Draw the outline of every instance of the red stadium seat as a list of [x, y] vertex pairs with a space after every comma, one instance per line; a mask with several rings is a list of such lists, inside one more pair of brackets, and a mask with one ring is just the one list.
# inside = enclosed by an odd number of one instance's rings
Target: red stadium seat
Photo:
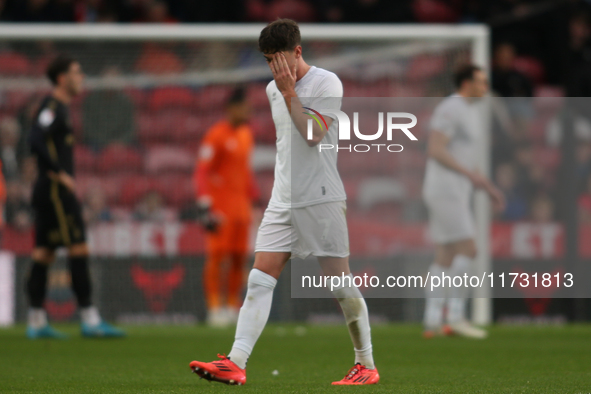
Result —
[[112, 144], [105, 148], [99, 155], [97, 167], [98, 171], [105, 173], [116, 172], [120, 173], [131, 172], [139, 172], [143, 167], [143, 158], [140, 153], [133, 149], [119, 144]]
[[31, 63], [27, 57], [23, 55], [17, 53], [9, 52], [0, 53], [0, 75], [6, 76], [10, 76], [27, 75], [31, 73], [32, 69]]
[[269, 104], [268, 98], [266, 93], [266, 89], [267, 83], [257, 83], [255, 84], [250, 84], [247, 89], [247, 99], [249, 104], [254, 108], [268, 108]]
[[121, 205], [131, 207], [138, 203], [141, 198], [149, 191], [154, 189], [154, 182], [144, 176], [133, 176], [128, 178], [123, 182], [118, 200]]
[[269, 201], [271, 196], [274, 180], [274, 175], [271, 173], [266, 172], [260, 173], [255, 174], [256, 181], [258, 186], [259, 186], [260, 196], [261, 201], [265, 204]]
[[412, 58], [407, 68], [407, 78], [412, 81], [426, 80], [435, 76], [443, 72], [446, 64], [445, 56], [428, 54], [430, 55], [419, 55]]
[[124, 94], [125, 94], [131, 99], [137, 109], [142, 108], [147, 105], [149, 93], [144, 89], [128, 87], [123, 89]]
[[100, 188], [104, 193], [108, 203], [111, 204], [117, 203], [120, 195], [121, 187], [125, 179], [121, 176], [117, 175], [109, 176], [98, 176], [92, 173], [80, 173], [76, 175], [77, 192], [80, 198], [81, 199], [85, 199], [89, 193], [93, 192], [96, 188]]
[[2, 107], [6, 108], [9, 112], [14, 112], [19, 110], [26, 106], [31, 99], [33, 95], [30, 91], [15, 90], [11, 90], [3, 92], [2, 97]]
[[256, 143], [259, 144], [274, 144], [276, 140], [276, 134], [274, 122], [270, 111], [257, 111], [251, 119], [250, 123]]
[[94, 172], [96, 168], [96, 154], [89, 148], [83, 145], [76, 145], [74, 151], [74, 160], [77, 170], [84, 172]]
[[450, 23], [457, 22], [460, 16], [458, 12], [449, 4], [443, 1], [437, 0], [414, 0], [412, 3], [412, 7], [415, 18], [418, 22], [429, 23]]
[[515, 58], [513, 65], [516, 69], [530, 78], [534, 84], [542, 83], [545, 77], [545, 71], [543, 66], [541, 62], [537, 59], [533, 57], [529, 56], [519, 56]]
[[154, 89], [149, 98], [149, 106], [152, 111], [157, 111], [168, 108], [176, 108], [189, 109], [195, 106], [195, 97], [191, 89], [183, 87], [165, 87]]
[[178, 115], [175, 125], [170, 134], [171, 142], [188, 147], [194, 148], [195, 145], [198, 144], [203, 134], [205, 133], [207, 125], [212, 123], [210, 116], [200, 116], [194, 115], [189, 112]]
[[162, 195], [167, 204], [176, 208], [181, 208], [187, 204], [195, 200], [194, 190], [192, 180], [189, 175], [176, 175], [172, 176], [168, 175], [169, 176], [161, 176], [155, 179], [154, 184], [154, 189]]
[[187, 112], [183, 110], [165, 110], [155, 114], [150, 112], [140, 112], [137, 120], [138, 128], [138, 137], [140, 142], [144, 145], [150, 145], [166, 143], [173, 141], [178, 133], [178, 129], [183, 127], [183, 121], [187, 116]]
[[553, 111], [554, 112], [562, 107], [564, 102], [564, 95], [565, 93], [563, 88], [558, 86], [540, 85], [535, 88], [534, 97], [534, 106], [541, 112]]
[[220, 85], [216, 85], [214, 86], [208, 86], [198, 91], [196, 96], [197, 98], [197, 104], [196, 109], [200, 111], [219, 110], [223, 108], [227, 99], [229, 98], [232, 91], [232, 87]]
[[47, 69], [50, 63], [54, 58], [54, 55], [48, 55], [50, 54], [35, 59], [31, 66], [31, 74], [39, 77], [43, 77], [46, 75]]
[[170, 171], [183, 172], [190, 172], [193, 170], [196, 156], [186, 149], [168, 145], [170, 146], [155, 146], [149, 149], [147, 152], [145, 160], [145, 167], [146, 171], [153, 173]]
[[539, 116], [531, 120], [527, 124], [528, 129], [527, 134], [528, 138], [533, 142], [541, 143], [545, 143], [547, 138], [548, 127], [553, 118], [553, 114], [552, 112], [548, 115]]
[[182, 72], [185, 68], [184, 64], [178, 56], [172, 51], [164, 47], [164, 44], [158, 44], [151, 42], [144, 45], [142, 54], [141, 54], [136, 62], [135, 67], [136, 71], [141, 73], [161, 75], [168, 74], [174, 74]]
[[534, 148], [533, 154], [534, 156], [533, 160], [542, 166], [547, 169], [556, 169], [560, 163], [561, 159], [561, 153], [559, 148], [546, 147], [542, 146], [538, 146]]

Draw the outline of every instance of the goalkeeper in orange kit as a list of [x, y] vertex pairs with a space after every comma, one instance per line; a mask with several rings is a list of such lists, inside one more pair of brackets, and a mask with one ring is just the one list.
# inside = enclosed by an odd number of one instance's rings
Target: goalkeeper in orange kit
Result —
[[[207, 324], [214, 326], [225, 326], [236, 322], [242, 298], [243, 273], [248, 251], [249, 230], [251, 222], [251, 211], [253, 203], [258, 200], [258, 192], [250, 166], [250, 158], [253, 146], [253, 139], [251, 130], [247, 123], [250, 115], [250, 108], [245, 98], [245, 91], [241, 88], [236, 88], [226, 104], [226, 117], [211, 127], [205, 135], [200, 148], [194, 176], [198, 208], [198, 220], [206, 229], [207, 256], [203, 276], [203, 284], [208, 309]], [[228, 270], [221, 270], [227, 264]]]

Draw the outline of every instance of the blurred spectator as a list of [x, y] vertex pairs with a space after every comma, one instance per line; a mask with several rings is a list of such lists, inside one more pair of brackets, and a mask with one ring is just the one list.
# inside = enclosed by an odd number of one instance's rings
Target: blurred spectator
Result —
[[514, 157], [517, 179], [516, 183], [518, 192], [522, 194], [526, 199], [531, 200], [535, 194], [536, 195], [543, 190], [543, 184], [540, 183], [540, 180], [532, 176], [535, 166], [533, 148], [531, 144], [527, 142], [520, 142], [514, 150]]
[[21, 169], [20, 174], [20, 181], [23, 187], [23, 193], [27, 201], [31, 200], [33, 188], [35, 182], [37, 178], [37, 168], [36, 157], [30, 156], [21, 161], [20, 166]]
[[134, 219], [139, 221], [162, 222], [166, 220], [166, 212], [163, 203], [163, 199], [159, 192], [153, 191], [149, 191], [138, 204], [134, 212], [133, 217]]
[[306, 22], [312, 22], [316, 20], [316, 10], [311, 4], [311, 3], [305, 0], [274, 0], [264, 6], [265, 12], [263, 21], [270, 22], [278, 18], [287, 18], [295, 20], [301, 23]]
[[502, 99], [504, 102], [508, 111], [511, 116], [514, 127], [510, 130], [506, 130], [513, 141], [504, 141], [510, 143], [518, 141], [524, 137], [522, 131], [527, 129], [526, 121], [532, 118], [533, 114], [532, 100], [530, 98], [533, 94], [533, 84], [529, 77], [515, 68], [515, 49], [512, 44], [504, 43], [497, 46], [493, 57], [492, 87], [494, 92], [507, 99]]
[[11, 20], [17, 22], [47, 22], [51, 21], [51, 13], [49, 0], [23, 0], [11, 3], [12, 7], [11, 11]]
[[412, 0], [399, 0], [395, 1], [373, 0], [347, 0], [343, 1], [337, 0], [328, 0], [318, 9], [322, 14], [321, 19], [329, 22], [362, 23], [405, 22], [414, 22], [413, 11], [411, 7]]
[[36, 42], [35, 48], [33, 50], [31, 54], [32, 67], [31, 73], [37, 76], [45, 76], [46, 70], [50, 63], [59, 53], [54, 41], [50, 40], [42, 40]]
[[[546, 136], [547, 144], [551, 146], [559, 146], [562, 141], [564, 118], [560, 113], [552, 119], [546, 126]], [[591, 142], [591, 120], [579, 115], [574, 115], [572, 122], [575, 136], [579, 142]], [[570, 102], [574, 104], [574, 101]], [[585, 101], [581, 102], [585, 104]], [[584, 112], [588, 112], [588, 108], [587, 110]]]
[[9, 21], [12, 19], [8, 5], [8, 0], [0, 0], [0, 21]]
[[145, 22], [152, 23], [178, 23], [178, 21], [169, 14], [169, 8], [167, 3], [163, 1], [159, 0], [153, 0], [146, 4], [145, 13]]
[[17, 152], [17, 146], [19, 141], [20, 131], [18, 122], [13, 117], [5, 117], [0, 123], [0, 159], [3, 164], [3, 173], [6, 180], [12, 180], [18, 178], [19, 174]]
[[494, 53], [492, 79], [492, 87], [495, 92], [504, 97], [531, 97], [533, 94], [533, 87], [531, 82], [527, 76], [516, 70], [514, 65], [515, 59], [515, 49], [512, 44], [504, 43], [497, 46]]
[[[95, 89], [85, 99], [83, 103], [83, 114], [84, 140], [87, 144], [96, 149], [101, 149], [107, 145], [116, 142], [126, 144], [130, 144], [134, 142], [134, 106], [130, 99], [120, 90], [112, 89]], [[117, 77], [120, 73], [116, 67], [107, 67], [102, 74], [106, 81], [110, 78]]]
[[102, 4], [102, 0], [83, 0], [77, 2], [75, 9], [75, 18], [76, 22], [88, 23], [89, 22], [97, 22], [99, 17], [99, 13], [101, 9]]
[[23, 108], [21, 108], [17, 114], [17, 118], [20, 126], [20, 131], [21, 131], [17, 149], [19, 160], [21, 160], [31, 155], [30, 149], [30, 145], [28, 140], [29, 132], [32, 126], [34, 118], [38, 110], [41, 99], [41, 95], [32, 95]]
[[7, 224], [13, 226], [19, 230], [24, 231], [30, 228], [32, 224], [32, 213], [28, 199], [26, 198], [24, 189], [22, 184], [17, 181], [8, 181], [6, 187], [6, 206], [5, 204], [6, 220]]
[[540, 194], [533, 199], [531, 203], [530, 216], [530, 220], [537, 223], [548, 223], [553, 221], [554, 217], [554, 204], [550, 197], [545, 194]]
[[179, 73], [184, 70], [184, 65], [178, 56], [173, 52], [156, 43], [146, 43], [140, 56], [136, 62], [135, 67], [137, 72], [151, 74], [170, 74]]
[[413, 0], [412, 7], [415, 19], [420, 22], [429, 23], [450, 23], [457, 22], [460, 18], [459, 11], [453, 2], [441, 0]]
[[502, 163], [497, 168], [495, 172], [495, 181], [500, 190], [504, 193], [506, 200], [506, 206], [505, 211], [500, 214], [500, 219], [505, 220], [512, 221], [524, 219], [528, 213], [528, 208], [526, 199], [518, 191], [516, 186], [517, 182], [516, 174], [514, 166], [510, 163]]
[[113, 216], [106, 203], [106, 197], [103, 189], [97, 186], [90, 189], [86, 194], [83, 210], [83, 215], [85, 222], [89, 225], [96, 224], [102, 222], [109, 222], [113, 220]]
[[586, 190], [587, 186], [586, 182], [587, 178], [591, 172], [591, 143], [588, 142], [586, 143], [579, 142], [576, 147], [576, 152], [575, 156], [576, 164], [576, 174], [579, 180], [581, 180], [583, 190]]
[[[177, 0], [176, 0], [173, 4], [177, 3], [177, 11], [176, 15], [186, 22], [243, 22], [247, 14], [246, 9], [252, 3], [261, 3], [257, 0], [236, 0], [214, 1]], [[180, 13], [178, 9], [182, 10]]]
[[92, 23], [96, 22], [101, 23], [112, 23], [122, 20], [128, 7], [128, 2], [117, 0], [80, 0], [76, 2], [75, 11], [75, 21], [81, 23]]
[[17, 22], [74, 22], [74, 0], [19, 0], [10, 2], [10, 20]]
[[591, 97], [591, 33], [590, 18], [588, 13], [584, 11], [579, 11], [572, 16], [569, 22], [569, 40], [568, 47], [569, 51], [564, 72], [566, 79], [566, 95], [570, 97]]
[[74, 22], [75, 20], [74, 4], [77, 0], [54, 0], [50, 2], [52, 9], [52, 21], [59, 22]]
[[[188, 62], [189, 68], [196, 70], [219, 69], [227, 69], [240, 66], [239, 61], [240, 53], [234, 50], [235, 47], [230, 43], [219, 41], [211, 41], [213, 42], [201, 43], [193, 46], [190, 55]], [[223, 53], [223, 57], [219, 55]], [[259, 57], [258, 52], [256, 57]]]
[[587, 177], [586, 182], [585, 188], [583, 192], [580, 196], [578, 202], [579, 222], [585, 224], [591, 224], [591, 175]]

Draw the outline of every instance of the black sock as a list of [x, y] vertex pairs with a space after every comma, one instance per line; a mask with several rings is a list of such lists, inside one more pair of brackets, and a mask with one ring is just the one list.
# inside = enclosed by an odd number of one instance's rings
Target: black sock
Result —
[[43, 308], [46, 294], [48, 273], [49, 265], [34, 261], [33, 262], [26, 284], [26, 291], [28, 298], [30, 307], [35, 308]]
[[81, 257], [78, 256], [74, 257], [69, 257], [68, 262], [71, 275], [72, 289], [77, 299], [78, 305], [81, 308], [85, 308], [91, 306], [91, 283], [87, 256], [83, 256]]

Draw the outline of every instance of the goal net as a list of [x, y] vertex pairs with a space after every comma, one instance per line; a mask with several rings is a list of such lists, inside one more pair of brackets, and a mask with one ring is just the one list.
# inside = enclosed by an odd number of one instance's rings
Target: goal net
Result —
[[[35, 174], [25, 141], [38, 104], [51, 88], [44, 75], [48, 62], [59, 53], [66, 53], [79, 60], [86, 75], [85, 90], [71, 105], [71, 117], [76, 136], [75, 158], [78, 193], [84, 204], [92, 256], [97, 303], [107, 318], [122, 322], [202, 322], [205, 312], [201, 273], [204, 259], [204, 232], [196, 225], [192, 176], [200, 140], [211, 125], [224, 117], [224, 104], [233, 88], [244, 85], [252, 109], [251, 124], [256, 144], [252, 164], [265, 207], [272, 190], [276, 134], [265, 89], [272, 76], [256, 45], [262, 25], [137, 26], [107, 25], [4, 25], [0, 27], [0, 123], [14, 131], [19, 168], [8, 180], [11, 198], [27, 200]], [[452, 92], [452, 73], [458, 65], [469, 62], [488, 67], [488, 30], [483, 26], [301, 25], [303, 54], [308, 63], [335, 72], [343, 82], [345, 97], [442, 97]], [[339, 161], [348, 198], [351, 258], [404, 259], [426, 269], [432, 258], [432, 247], [425, 233], [426, 213], [419, 194], [426, 160], [424, 132], [415, 146], [405, 150], [387, 170], [379, 162], [366, 165], [362, 176], [347, 169], [347, 160]], [[287, 269], [276, 292], [271, 319], [290, 321], [329, 321], [338, 310], [331, 300], [290, 298], [289, 273]], [[22, 206], [6, 214], [11, 217], [3, 246], [19, 255], [15, 281], [22, 283], [32, 242], [30, 211]], [[75, 309], [63, 260], [52, 269], [48, 306], [51, 318], [67, 320], [74, 317]], [[368, 300], [375, 319], [417, 321], [422, 313], [422, 298]], [[484, 200], [477, 200], [477, 214], [480, 230], [480, 270], [487, 266], [487, 209]], [[473, 315], [480, 323], [489, 320], [488, 294], [482, 289]], [[16, 286], [16, 318], [25, 317], [25, 299]], [[367, 220], [374, 221], [378, 230], [367, 233]], [[480, 156], [486, 170], [487, 149]], [[256, 220], [250, 237], [254, 239]]]

